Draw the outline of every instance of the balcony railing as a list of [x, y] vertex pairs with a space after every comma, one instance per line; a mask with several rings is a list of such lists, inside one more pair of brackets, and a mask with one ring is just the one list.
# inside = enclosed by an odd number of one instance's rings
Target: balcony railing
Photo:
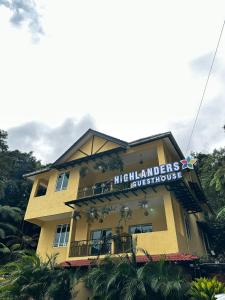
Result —
[[130, 252], [132, 249], [132, 237], [131, 235], [128, 235], [124, 236], [116, 236], [111, 239], [103, 240], [102, 239], [88, 240], [75, 241], [71, 242], [70, 251], [70, 257], [94, 256], [110, 254], [114, 254], [125, 253]]
[[129, 182], [127, 183], [118, 184], [114, 185], [113, 181], [110, 180], [110, 181], [99, 182], [94, 184], [94, 185], [89, 186], [80, 188], [78, 190], [78, 198], [82, 198], [95, 195], [103, 194], [111, 192], [118, 191], [125, 189], [130, 188], [130, 184]]

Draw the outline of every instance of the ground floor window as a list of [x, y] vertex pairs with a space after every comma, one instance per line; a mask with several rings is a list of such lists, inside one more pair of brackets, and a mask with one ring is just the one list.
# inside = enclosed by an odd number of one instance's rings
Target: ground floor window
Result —
[[67, 245], [69, 237], [70, 225], [68, 224], [59, 224], [61, 225], [57, 225], [54, 241], [53, 246], [56, 247], [62, 247]]
[[91, 231], [90, 238], [91, 236], [91, 255], [94, 255], [107, 254], [111, 252], [111, 244], [112, 230], [110, 229], [103, 229], [99, 230], [95, 230]]
[[148, 232], [152, 232], [152, 224], [137, 224], [139, 225], [135, 225], [129, 226], [129, 233], [131, 234], [135, 234]]

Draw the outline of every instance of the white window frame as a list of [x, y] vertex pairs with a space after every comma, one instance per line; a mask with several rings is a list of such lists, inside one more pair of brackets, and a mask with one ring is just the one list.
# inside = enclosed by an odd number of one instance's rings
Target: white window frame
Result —
[[[65, 232], [69, 234], [70, 230], [70, 224], [58, 224], [56, 227], [55, 235], [54, 236], [53, 247], [66, 247], [68, 243], [69, 237], [66, 243], [66, 240], [67, 234], [65, 234], [64, 240], [62, 244], [61, 245], [61, 241], [60, 243], [62, 232], [63, 226], [66, 226], [66, 230]], [[60, 227], [60, 231], [59, 235], [58, 240], [56, 243], [55, 240], [57, 233], [59, 227]], [[69, 231], [68, 229], [69, 226]]]
[[[70, 172], [64, 172], [59, 174], [58, 174], [56, 182], [55, 190], [56, 192], [60, 191], [65, 190], [67, 189], [68, 183], [67, 186], [63, 188], [63, 184], [65, 179], [66, 174], [69, 174], [70, 177]], [[59, 177], [60, 176], [62, 175], [62, 180], [60, 188], [58, 190], [57, 188]], [[68, 180], [69, 182], [69, 178], [68, 176]]]

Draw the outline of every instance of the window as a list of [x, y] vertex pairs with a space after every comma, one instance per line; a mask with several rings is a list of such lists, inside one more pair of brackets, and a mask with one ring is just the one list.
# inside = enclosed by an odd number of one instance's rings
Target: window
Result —
[[112, 230], [110, 229], [104, 229], [100, 230], [95, 230], [91, 231], [91, 234], [90, 234], [92, 242], [91, 249], [91, 255], [95, 255], [106, 254], [111, 253], [111, 244]]
[[48, 179], [42, 178], [43, 179], [39, 179], [38, 182], [35, 194], [35, 197], [44, 196], [46, 194], [48, 185]]
[[187, 215], [185, 215], [184, 218], [186, 230], [187, 235], [188, 239], [191, 239], [191, 231], [190, 227], [189, 216]]
[[53, 245], [55, 247], [59, 247], [66, 246], [68, 242], [70, 227], [70, 225], [68, 224], [62, 224], [58, 225], [56, 230], [55, 237]]
[[65, 172], [67, 173], [62, 173], [58, 175], [56, 186], [56, 191], [66, 190], [65, 189], [67, 188], [69, 177], [69, 172]]
[[152, 232], [152, 224], [141, 224], [139, 225], [133, 225], [129, 227], [129, 233], [131, 234], [135, 234], [148, 232]]

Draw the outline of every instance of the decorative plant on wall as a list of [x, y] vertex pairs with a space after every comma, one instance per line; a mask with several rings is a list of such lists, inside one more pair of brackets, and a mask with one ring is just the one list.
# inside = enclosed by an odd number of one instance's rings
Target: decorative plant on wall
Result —
[[[98, 170], [102, 172], [103, 173], [107, 171], [108, 170], [112, 171], [114, 170], [118, 170], [123, 171], [123, 162], [119, 155], [117, 153], [117, 155], [110, 157], [107, 162], [102, 160], [97, 160], [93, 166], [93, 168], [94, 170]], [[79, 172], [81, 177], [85, 177], [89, 172], [90, 171], [88, 167], [87, 166], [83, 166], [80, 168], [80, 172]]]
[[117, 156], [113, 156], [108, 159], [107, 162], [101, 160], [96, 162], [93, 168], [96, 170], [99, 170], [104, 173], [105, 172], [108, 170], [112, 171], [114, 170], [118, 170], [123, 171], [123, 162], [119, 155], [115, 155]]
[[99, 214], [96, 208], [92, 207], [90, 209], [86, 211], [86, 215], [87, 221], [88, 223], [92, 223], [94, 220], [98, 220], [99, 216]]
[[99, 223], [103, 223], [103, 221], [107, 215], [109, 215], [113, 210], [112, 206], [105, 206], [101, 208], [100, 207], [99, 214]]
[[84, 177], [88, 174], [89, 170], [87, 166], [82, 166], [84, 167], [81, 167], [79, 172], [81, 177]]
[[139, 201], [139, 207], [141, 207], [144, 211], [144, 215], [147, 216], [149, 215], [149, 205], [147, 200], [141, 200], [143, 201]]
[[119, 155], [114, 156], [110, 157], [110, 158], [108, 162], [108, 169], [113, 171], [114, 170], [118, 170], [123, 171], [123, 162]]
[[93, 168], [96, 170], [98, 170], [102, 172], [102, 173], [106, 172], [106, 171], [108, 168], [108, 166], [106, 162], [102, 161], [98, 161], [94, 164]]
[[131, 207], [130, 209], [127, 205], [123, 205], [122, 207], [121, 205], [120, 212], [120, 216], [119, 225], [123, 220], [126, 224], [127, 219], [128, 219], [132, 216], [132, 212]]
[[72, 218], [77, 220], [81, 219], [81, 215], [79, 211], [75, 211], [75, 209], [72, 213]]

